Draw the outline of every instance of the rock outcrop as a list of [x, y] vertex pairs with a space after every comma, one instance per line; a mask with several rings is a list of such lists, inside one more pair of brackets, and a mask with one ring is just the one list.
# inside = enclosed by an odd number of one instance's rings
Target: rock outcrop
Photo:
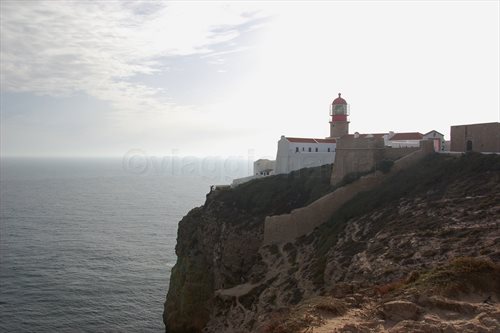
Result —
[[[306, 205], [331, 190], [329, 180], [332, 165], [318, 168], [302, 170], [290, 174], [255, 180], [241, 185], [235, 190], [214, 191], [208, 195], [204, 206], [193, 209], [179, 223], [176, 251], [178, 261], [172, 270], [169, 289], [165, 305], [164, 320], [169, 332], [199, 332], [208, 322], [219, 303], [232, 298], [232, 294], [248, 289], [247, 284], [252, 287], [252, 282], [259, 282], [266, 273], [267, 268], [261, 257], [259, 250], [263, 240], [264, 216], [286, 213], [295, 208]], [[245, 286], [233, 290], [238, 285]]]
[[288, 176], [277, 176], [253, 181], [233, 189], [210, 194], [204, 206], [193, 210], [179, 223], [177, 250], [178, 261], [173, 270], [165, 308], [164, 319], [168, 332], [301, 332], [314, 326], [314, 332], [494, 332], [500, 329], [500, 168], [500, 156], [469, 154], [462, 157], [430, 156], [414, 166], [393, 175], [376, 189], [357, 195], [336, 212], [329, 221], [291, 243], [262, 246], [264, 216], [286, 213], [309, 203], [334, 189], [328, 185], [329, 168], [305, 170]]

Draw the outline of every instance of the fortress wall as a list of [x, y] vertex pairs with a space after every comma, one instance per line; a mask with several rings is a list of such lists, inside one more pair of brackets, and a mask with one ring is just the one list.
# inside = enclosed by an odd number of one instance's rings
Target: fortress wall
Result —
[[394, 161], [399, 159], [403, 157], [420, 149], [419, 147], [415, 147], [395, 148], [387, 148], [387, 146], [384, 150], [383, 158], [385, 159]]
[[378, 161], [379, 161], [383, 158], [384, 148], [384, 143], [383, 138], [361, 138], [345, 137], [338, 140], [335, 161], [333, 167], [331, 181], [332, 185], [338, 184], [345, 176], [352, 173], [367, 172], [374, 169]]
[[456, 152], [467, 152], [467, 141], [472, 141], [472, 151], [481, 152], [500, 152], [500, 122], [494, 122], [492, 123], [473, 124], [465, 125], [451, 126], [450, 132], [451, 144], [450, 150]]
[[384, 141], [382, 137], [359, 137], [357, 138], [353, 136], [345, 136], [337, 140], [337, 149], [367, 149], [384, 148]]
[[264, 236], [263, 245], [267, 245], [272, 244], [286, 242], [297, 238], [299, 234], [296, 229], [298, 223], [292, 223], [290, 214], [284, 214], [286, 215], [267, 216], [265, 220], [264, 231]]
[[318, 226], [328, 221], [335, 212], [358, 193], [370, 190], [381, 184], [389, 175], [409, 167], [427, 155], [433, 152], [433, 148], [432, 141], [421, 141], [421, 145], [420, 149], [395, 161], [395, 162], [388, 175], [378, 171], [365, 176], [350, 184], [340, 188], [324, 196], [307, 206], [293, 210], [290, 214], [286, 214], [266, 217], [264, 228], [264, 238], [263, 245], [289, 242], [303, 235], [310, 233]]
[[293, 210], [290, 214], [286, 214], [266, 217], [264, 228], [264, 245], [291, 241], [314, 230], [318, 226], [327, 221], [333, 214], [337, 210], [344, 204], [355, 196], [357, 193], [369, 190], [379, 185], [385, 179], [386, 175], [379, 172], [364, 176], [354, 183], [340, 188], [333, 192], [326, 195], [307, 206]]
[[332, 179], [331, 181], [332, 185], [338, 184], [347, 174], [368, 172], [374, 169], [378, 161], [382, 159], [383, 150], [379, 149], [358, 149], [356, 150], [337, 150], [337, 155], [338, 157], [335, 161], [332, 171]]
[[420, 143], [420, 149], [395, 161], [390, 173], [394, 173], [400, 171], [409, 167], [417, 162], [427, 155], [434, 153], [434, 148], [432, 140], [421, 140]]

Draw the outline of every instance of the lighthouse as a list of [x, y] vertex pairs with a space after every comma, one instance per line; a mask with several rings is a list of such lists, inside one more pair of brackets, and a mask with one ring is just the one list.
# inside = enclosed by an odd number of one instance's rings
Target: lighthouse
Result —
[[348, 134], [349, 132], [349, 122], [346, 117], [349, 115], [349, 106], [345, 100], [341, 97], [341, 93], [339, 93], [337, 98], [332, 102], [330, 109], [330, 114], [331, 118], [330, 125], [330, 138], [338, 138]]

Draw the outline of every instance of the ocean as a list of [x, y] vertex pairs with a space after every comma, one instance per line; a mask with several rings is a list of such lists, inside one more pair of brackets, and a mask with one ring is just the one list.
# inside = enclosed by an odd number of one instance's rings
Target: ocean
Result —
[[0, 332], [163, 332], [162, 312], [171, 270], [176, 261], [175, 248], [178, 221], [192, 208], [203, 204], [210, 185], [229, 183], [230, 178], [248, 175], [248, 163], [241, 161], [229, 163], [219, 160], [210, 161], [198, 159], [178, 160], [177, 166], [170, 160], [155, 164], [152, 160], [133, 165], [121, 159], [1, 159], [0, 177]]

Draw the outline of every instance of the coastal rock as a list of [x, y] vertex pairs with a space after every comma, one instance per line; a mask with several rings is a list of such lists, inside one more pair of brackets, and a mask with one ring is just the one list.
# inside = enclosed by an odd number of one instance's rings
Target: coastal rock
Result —
[[[306, 204], [332, 190], [320, 176], [311, 177], [313, 171], [292, 175], [270, 177], [249, 182], [230, 190], [210, 194], [204, 206], [194, 209], [180, 222], [176, 251], [178, 260], [172, 272], [163, 319], [169, 332], [221, 332], [298, 332], [313, 328], [315, 332], [346, 332], [350, 331], [391, 332], [500, 332], [500, 264], [500, 156], [469, 154], [462, 157], [432, 156], [412, 167], [396, 174], [374, 190], [359, 194], [340, 209], [326, 222], [309, 234], [289, 243], [263, 246], [263, 222], [266, 215], [282, 214]], [[319, 296], [324, 306], [315, 306]]]
[[383, 304], [383, 312], [384, 318], [395, 321], [408, 320], [417, 320], [418, 316], [421, 311], [417, 305], [411, 302], [399, 300], [391, 301]]

